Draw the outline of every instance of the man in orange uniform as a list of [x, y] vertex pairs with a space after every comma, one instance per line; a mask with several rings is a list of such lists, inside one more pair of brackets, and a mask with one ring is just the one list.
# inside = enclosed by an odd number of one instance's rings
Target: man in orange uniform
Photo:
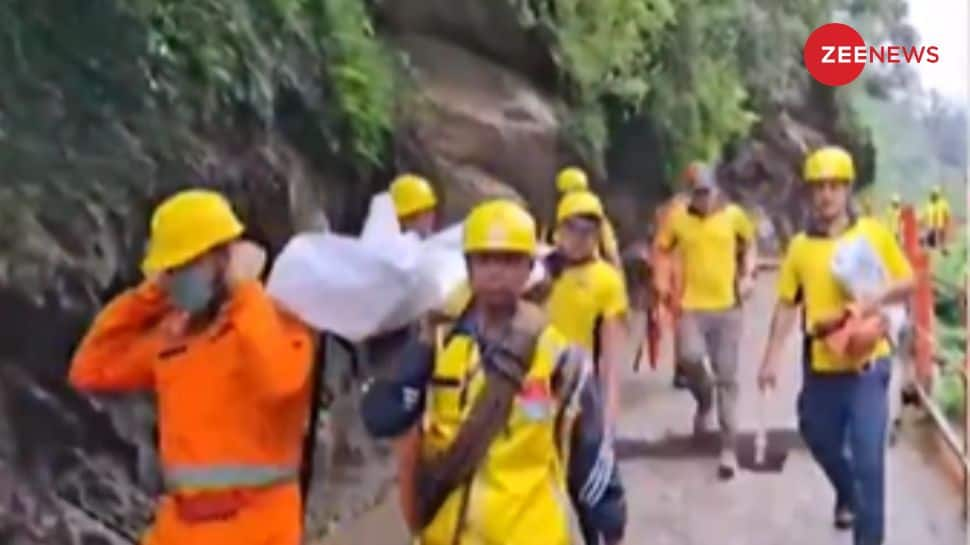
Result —
[[144, 545], [299, 545], [302, 536], [299, 479], [302, 443], [308, 415], [313, 341], [306, 327], [274, 306], [258, 279], [265, 263], [265, 253], [255, 244], [238, 240], [244, 229], [223, 196], [207, 190], [186, 190], [164, 201], [152, 216], [150, 245], [142, 267], [147, 280], [117, 297], [96, 320], [73, 359], [69, 380], [78, 389], [94, 392], [154, 390], [157, 395], [161, 458], [165, 490], [157, 509], [154, 525], [143, 538]]

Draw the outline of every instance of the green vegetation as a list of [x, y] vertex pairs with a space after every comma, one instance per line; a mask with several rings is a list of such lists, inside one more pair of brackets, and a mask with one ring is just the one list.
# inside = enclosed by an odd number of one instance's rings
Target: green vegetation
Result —
[[98, 189], [96, 202], [110, 204], [109, 193], [124, 201], [126, 190], [149, 191], [153, 174], [165, 172], [167, 179], [178, 179], [198, 170], [212, 151], [210, 141], [231, 134], [237, 141], [281, 123], [281, 114], [298, 116], [321, 143], [335, 152], [347, 149], [346, 160], [363, 167], [377, 165], [386, 160], [386, 146], [392, 121], [393, 61], [375, 35], [364, 0], [198, 0], [94, 0], [88, 1], [14, 0], [0, 4], [0, 62], [6, 69], [0, 85], [0, 161], [7, 173], [1, 198], [20, 203], [38, 196]]
[[702, 0], [604, 0], [596, 2], [577, 0], [518, 0], [518, 5], [524, 25], [541, 29], [543, 35], [549, 36], [572, 110], [567, 119], [567, 130], [589, 157], [599, 157], [608, 142], [607, 108], [614, 108], [626, 113], [645, 111], [656, 113], [678, 157], [671, 158], [672, 166], [681, 164], [691, 157], [715, 155], [725, 141], [746, 131], [757, 117], [746, 106], [748, 97], [736, 58], [723, 54], [738, 48], [738, 33], [734, 28], [740, 24], [743, 3]]
[[[563, 93], [572, 107], [566, 121], [572, 136], [594, 161], [607, 145], [609, 111], [625, 114], [644, 112], [660, 124], [668, 144], [667, 169], [676, 172], [691, 158], [715, 158], [727, 142], [746, 135], [763, 113], [799, 104], [809, 80], [801, 64], [801, 50], [808, 33], [837, 14], [865, 21], [881, 35], [898, 25], [904, 0], [609, 0], [511, 0], [520, 11], [522, 23], [548, 38], [561, 72]], [[864, 133], [864, 125], [849, 114], [839, 121], [839, 129], [849, 134]]]
[[355, 155], [373, 165], [380, 164], [385, 158], [386, 145], [392, 125], [392, 116], [395, 93], [392, 58], [377, 37], [364, 0], [324, 0], [325, 19], [328, 23], [330, 59], [328, 72], [340, 105], [340, 110], [350, 130], [350, 139]]
[[[175, 76], [177, 83], [189, 82], [198, 89], [199, 105], [203, 114], [213, 115], [227, 107], [243, 105], [266, 124], [272, 124], [278, 99], [283, 92], [294, 91], [308, 98], [328, 82], [338, 105], [337, 111], [318, 112], [340, 120], [335, 125], [339, 136], [331, 142], [336, 146], [347, 140], [356, 158], [371, 165], [380, 164], [390, 129], [393, 95], [393, 74], [390, 56], [376, 37], [364, 0], [277, 0], [271, 1], [205, 0], [197, 3], [177, 0], [139, 0], [129, 2], [135, 14], [148, 27], [149, 61], [160, 73]], [[153, 89], [160, 89], [164, 82], [153, 81]]]
[[758, 117], [753, 109], [739, 55], [746, 2], [685, 0], [678, 2], [677, 21], [666, 33], [660, 61], [651, 75], [656, 79], [655, 92], [648, 97], [647, 108], [665, 129], [672, 153], [668, 167], [678, 170], [686, 163], [697, 158], [714, 159], [725, 143], [736, 137], [746, 134]]
[[961, 315], [961, 307], [960, 292], [965, 284], [968, 270], [968, 247], [966, 235], [962, 234], [951, 246], [948, 255], [934, 255], [934, 276], [937, 280], [938, 287], [935, 291], [936, 339], [937, 353], [944, 362], [942, 377], [934, 393], [941, 406], [949, 416], [959, 419], [962, 415], [964, 400], [966, 393], [963, 381], [958, 371], [965, 365], [966, 351], [966, 328]]
[[516, 0], [521, 20], [527, 27], [540, 29], [543, 35], [551, 37], [556, 61], [560, 67], [574, 113], [567, 118], [567, 133], [591, 158], [601, 154], [607, 141], [607, 126], [603, 102], [609, 98], [632, 108], [642, 105], [651, 87], [650, 71], [661, 48], [666, 26], [674, 20], [676, 0], [599, 0], [593, 3], [582, 0]]

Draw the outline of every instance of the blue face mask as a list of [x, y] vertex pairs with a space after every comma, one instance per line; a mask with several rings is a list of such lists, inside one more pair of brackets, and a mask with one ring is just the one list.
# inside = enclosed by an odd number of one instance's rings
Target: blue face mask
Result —
[[196, 314], [206, 309], [215, 296], [215, 288], [211, 272], [200, 267], [189, 267], [183, 270], [173, 273], [169, 279], [167, 292], [170, 300], [174, 306], [191, 314]]

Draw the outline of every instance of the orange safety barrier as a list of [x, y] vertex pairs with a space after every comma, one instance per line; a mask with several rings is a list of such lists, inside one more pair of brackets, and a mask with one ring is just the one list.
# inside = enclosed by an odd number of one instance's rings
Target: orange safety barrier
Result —
[[912, 318], [914, 325], [914, 339], [913, 354], [917, 380], [925, 387], [929, 387], [933, 375], [935, 318], [934, 311], [933, 279], [929, 254], [921, 245], [918, 222], [915, 210], [910, 204], [902, 208], [901, 217], [903, 246], [909, 260], [913, 267], [916, 283], [911, 303]]
[[[934, 278], [929, 253], [921, 244], [916, 214], [912, 206], [905, 206], [901, 215], [901, 232], [905, 251], [914, 269], [916, 284], [910, 307], [913, 324], [913, 360], [915, 367], [915, 388], [927, 412], [939, 432], [936, 436], [953, 454], [955, 458], [944, 458], [944, 467], [958, 480], [962, 480], [963, 490], [963, 515], [965, 520], [970, 520], [970, 396], [966, 392], [970, 370], [970, 330], [968, 334], [963, 373], [965, 391], [964, 406], [964, 427], [962, 435], [952, 427], [931, 396], [934, 366], [938, 359], [935, 352]], [[966, 297], [969, 289], [966, 284], [960, 287], [946, 286], [951, 289], [960, 290], [963, 303], [963, 321], [966, 328]], [[945, 460], [955, 460], [951, 464]]]

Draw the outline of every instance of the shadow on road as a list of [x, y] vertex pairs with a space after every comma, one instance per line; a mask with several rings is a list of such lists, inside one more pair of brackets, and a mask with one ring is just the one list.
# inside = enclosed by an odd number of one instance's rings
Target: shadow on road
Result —
[[[719, 441], [717, 435], [712, 433], [697, 439], [691, 435], [668, 435], [658, 440], [650, 440], [627, 438], [617, 438], [615, 444], [616, 457], [620, 460], [628, 460], [642, 458], [677, 459], [685, 459], [717, 457], [719, 450]], [[794, 450], [806, 448], [797, 430], [769, 430], [766, 442], [774, 449]]]

